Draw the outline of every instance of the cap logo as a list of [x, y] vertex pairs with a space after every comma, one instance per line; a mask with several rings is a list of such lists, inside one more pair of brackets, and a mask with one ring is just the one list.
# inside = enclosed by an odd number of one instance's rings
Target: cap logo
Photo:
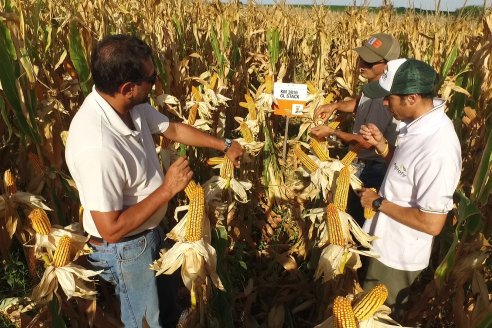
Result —
[[381, 40], [375, 37], [372, 37], [368, 39], [367, 44], [377, 49], [377, 48], [381, 47], [383, 43], [382, 42]]

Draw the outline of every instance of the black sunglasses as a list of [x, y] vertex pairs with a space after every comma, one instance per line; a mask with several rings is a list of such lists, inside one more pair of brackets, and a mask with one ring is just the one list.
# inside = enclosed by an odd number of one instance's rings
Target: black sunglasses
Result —
[[377, 62], [371, 63], [369, 63], [360, 58], [359, 60], [360, 66], [364, 67], [371, 68], [376, 65], [379, 64], [383, 63], [387, 63], [387, 61], [386, 60], [382, 60]]
[[157, 81], [157, 71], [154, 70], [153, 74], [150, 76], [139, 79], [133, 82], [137, 83], [146, 82], [152, 85], [156, 83]]

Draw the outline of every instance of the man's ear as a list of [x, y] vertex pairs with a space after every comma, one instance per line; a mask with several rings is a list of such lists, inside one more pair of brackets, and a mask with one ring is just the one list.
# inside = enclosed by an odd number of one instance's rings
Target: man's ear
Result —
[[414, 105], [417, 101], [420, 96], [421, 95], [415, 94], [410, 94], [406, 96], [407, 100], [407, 101], [410, 105]]
[[126, 82], [120, 85], [118, 90], [120, 94], [124, 96], [126, 98], [132, 98], [133, 96], [133, 90], [135, 87], [135, 83], [131, 82]]

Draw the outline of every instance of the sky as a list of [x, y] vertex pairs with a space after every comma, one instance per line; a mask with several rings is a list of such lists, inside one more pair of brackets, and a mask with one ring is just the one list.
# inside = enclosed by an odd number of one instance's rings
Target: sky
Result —
[[[380, 6], [383, 2], [383, 0], [287, 0], [287, 4], [314, 4], [337, 5], [353, 5], [355, 1], [356, 5], [361, 5], [365, 3], [369, 3], [369, 6]], [[412, 3], [415, 8], [417, 8], [432, 10], [436, 9], [437, 0], [392, 0], [394, 7], [412, 7]], [[453, 11], [464, 6], [465, 4], [465, 0], [440, 0], [440, 10]], [[484, 4], [484, 0], [466, 0], [466, 5], [477, 5], [481, 6]], [[256, 0], [256, 3], [261, 4], [271, 4], [277, 2], [274, 0]], [[492, 0], [485, 0], [487, 6], [492, 6]], [[246, 0], [242, 0], [242, 2], [247, 2]]]

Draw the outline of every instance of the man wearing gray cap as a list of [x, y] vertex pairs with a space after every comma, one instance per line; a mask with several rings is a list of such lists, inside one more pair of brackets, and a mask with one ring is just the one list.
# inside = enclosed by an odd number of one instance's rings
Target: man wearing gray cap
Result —
[[[346, 112], [355, 112], [355, 120], [352, 133], [333, 129], [327, 126], [320, 126], [313, 128], [310, 132], [313, 137], [322, 138], [333, 135], [352, 146], [358, 146], [358, 155], [357, 164], [359, 168], [358, 174], [365, 187], [379, 189], [387, 169], [385, 161], [373, 152], [373, 147], [369, 144], [358, 134], [361, 125], [371, 123], [375, 124], [392, 146], [397, 136], [396, 128], [398, 123], [384, 107], [382, 98], [370, 99], [362, 93], [360, 99], [352, 99], [322, 106], [315, 111], [315, 117], [319, 116], [326, 121], [335, 111]], [[359, 68], [361, 76], [370, 82], [379, 80], [385, 69], [387, 61], [399, 58], [400, 48], [398, 41], [393, 36], [383, 33], [377, 33], [369, 38], [362, 46], [354, 49], [359, 55]], [[348, 213], [352, 215], [361, 226], [365, 223], [359, 197], [352, 191], [349, 195], [348, 206]]]
[[437, 73], [432, 67], [421, 61], [410, 59], [399, 59], [387, 62], [387, 69], [380, 79], [364, 86], [364, 94], [370, 98], [384, 98], [384, 103], [395, 117], [401, 121], [396, 146], [392, 147], [375, 124], [362, 125], [360, 133], [365, 140], [375, 147], [375, 151], [388, 162], [388, 170], [378, 194], [366, 188], [361, 191], [361, 200], [362, 206], [374, 209], [377, 213], [373, 220], [367, 220], [364, 226], [365, 231], [378, 237], [373, 243], [373, 250], [380, 255], [378, 259], [370, 258], [363, 286], [367, 290], [379, 282], [387, 286], [389, 293], [387, 302], [393, 309], [397, 318], [404, 312], [407, 299], [409, 287], [422, 270], [428, 266], [432, 247], [433, 237], [439, 234], [443, 227], [448, 213], [453, 207], [453, 194], [460, 178], [462, 160], [460, 144], [452, 122], [445, 113], [445, 100], [433, 97]]

